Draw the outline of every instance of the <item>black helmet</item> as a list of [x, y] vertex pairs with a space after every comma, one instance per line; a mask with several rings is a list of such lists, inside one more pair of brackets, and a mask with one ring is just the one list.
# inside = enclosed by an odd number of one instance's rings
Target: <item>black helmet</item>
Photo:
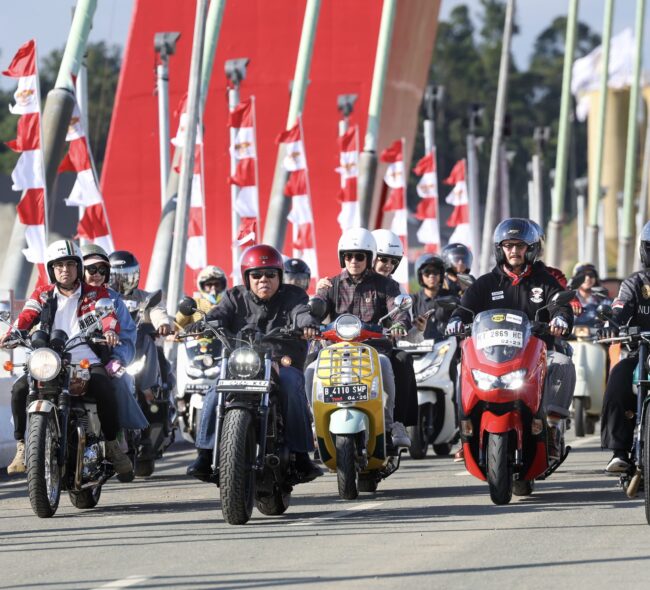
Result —
[[305, 290], [308, 289], [311, 277], [311, 271], [308, 265], [303, 260], [295, 258], [289, 258], [284, 263], [284, 283], [293, 284]]
[[132, 291], [138, 287], [140, 275], [140, 266], [136, 257], [131, 252], [119, 250], [110, 254], [109, 258], [111, 269], [109, 286], [123, 295], [129, 295]]
[[450, 243], [441, 250], [441, 257], [445, 266], [445, 270], [455, 272], [455, 266], [459, 261], [463, 262], [466, 268], [465, 273], [469, 273], [470, 271], [473, 260], [473, 256], [468, 247], [460, 243]]
[[541, 236], [538, 230], [529, 219], [521, 218], [509, 218], [499, 223], [495, 229], [493, 236], [494, 252], [496, 261], [498, 265], [506, 264], [506, 258], [500, 245], [504, 241], [509, 239], [514, 240], [518, 240], [526, 243], [528, 247], [525, 254], [525, 261], [529, 264], [533, 264], [536, 260], [540, 253], [541, 247]]
[[443, 276], [444, 278], [445, 268], [443, 260], [438, 256], [431, 253], [424, 253], [415, 261], [415, 272], [420, 286], [424, 286], [422, 279], [422, 270], [428, 266], [433, 266], [438, 272], [442, 280]]
[[645, 269], [650, 269], [650, 221], [644, 225], [640, 237], [640, 243], [639, 247], [640, 251], [640, 257], [642, 264]]

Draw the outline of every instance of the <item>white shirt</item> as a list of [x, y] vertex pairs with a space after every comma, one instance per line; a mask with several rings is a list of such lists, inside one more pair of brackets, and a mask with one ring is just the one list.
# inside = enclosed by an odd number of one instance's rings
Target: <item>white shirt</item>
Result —
[[[63, 295], [55, 285], [54, 291], [57, 301], [57, 307], [52, 327], [52, 330], [58, 329], [65, 331], [69, 338], [71, 338], [80, 332], [78, 313], [77, 309], [81, 295], [81, 286], [78, 287], [76, 291], [69, 296]], [[88, 345], [84, 343], [71, 349], [70, 351], [72, 364], [77, 364], [84, 358], [89, 360], [91, 364], [97, 364], [101, 361]]]

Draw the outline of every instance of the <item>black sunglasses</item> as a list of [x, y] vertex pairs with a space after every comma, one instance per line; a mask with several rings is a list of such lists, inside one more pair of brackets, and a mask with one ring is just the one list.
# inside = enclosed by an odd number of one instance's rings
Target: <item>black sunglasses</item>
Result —
[[111, 270], [107, 266], [103, 265], [92, 265], [90, 266], [86, 266], [85, 269], [90, 275], [96, 274], [98, 273], [104, 276], [108, 276]]
[[386, 256], [378, 256], [377, 260], [385, 264], [393, 264], [391, 265], [396, 266], [400, 263], [397, 259]]
[[344, 254], [344, 260], [349, 261], [353, 260], [353, 259], [360, 262], [360, 261], [364, 261], [366, 259], [366, 255], [364, 253], [360, 252], [349, 252]]
[[263, 276], [269, 279], [275, 279], [278, 275], [278, 271], [274, 270], [268, 270], [264, 271], [251, 271], [249, 276], [255, 280], [260, 280]]

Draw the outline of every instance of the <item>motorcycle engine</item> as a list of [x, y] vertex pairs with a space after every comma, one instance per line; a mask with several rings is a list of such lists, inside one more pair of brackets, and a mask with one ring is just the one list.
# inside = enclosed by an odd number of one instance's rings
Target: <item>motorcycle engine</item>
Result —
[[102, 453], [98, 443], [94, 443], [89, 445], [85, 448], [83, 460], [83, 479], [93, 479], [93, 477], [99, 468], [102, 458]]

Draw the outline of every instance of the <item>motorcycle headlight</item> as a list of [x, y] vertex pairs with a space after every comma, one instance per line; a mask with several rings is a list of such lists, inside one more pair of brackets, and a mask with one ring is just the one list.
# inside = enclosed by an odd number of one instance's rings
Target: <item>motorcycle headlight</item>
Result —
[[436, 374], [440, 367], [441, 363], [435, 364], [437, 363], [432, 363], [427, 365], [423, 370], [415, 374], [416, 382], [419, 383], [425, 381]]
[[513, 390], [519, 389], [524, 383], [526, 375], [526, 369], [520, 369], [501, 376], [500, 379], [503, 388]]
[[206, 354], [202, 356], [202, 363], [204, 367], [210, 367], [214, 364], [214, 360], [212, 356]]
[[335, 322], [334, 330], [340, 339], [349, 341], [358, 337], [361, 331], [361, 322], [357, 317], [350, 314], [346, 314], [339, 316]]
[[243, 379], [247, 379], [255, 376], [260, 371], [261, 365], [261, 360], [259, 355], [251, 347], [242, 347], [233, 351], [228, 360], [228, 364], [229, 374], [236, 378]]
[[39, 381], [51, 381], [58, 375], [61, 369], [61, 359], [55, 352], [47, 348], [41, 348], [32, 352], [28, 362], [28, 369], [32, 377]]
[[523, 384], [525, 379], [526, 373], [526, 369], [520, 369], [501, 376], [495, 376], [473, 368], [472, 373], [473, 377], [479, 389], [486, 391], [494, 389], [506, 389], [515, 390], [520, 388]]
[[144, 367], [145, 363], [145, 358], [144, 356], [139, 359], [131, 363], [126, 369], [127, 373], [133, 376], [137, 375]]

